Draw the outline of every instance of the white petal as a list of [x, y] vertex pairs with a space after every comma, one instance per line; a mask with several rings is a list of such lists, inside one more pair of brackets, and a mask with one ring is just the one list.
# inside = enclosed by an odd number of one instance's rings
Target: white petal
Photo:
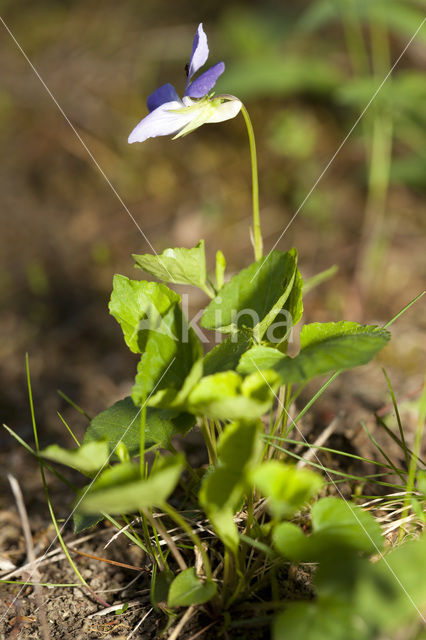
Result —
[[194, 102], [190, 97], [186, 96], [184, 96], [182, 100], [184, 105], [187, 106], [191, 106], [195, 104], [195, 100]]
[[209, 123], [217, 123], [225, 121], [233, 118], [237, 116], [241, 108], [242, 104], [239, 100], [228, 100], [216, 107], [214, 111], [207, 121]]
[[149, 138], [158, 136], [174, 134], [184, 127], [192, 120], [194, 116], [192, 112], [177, 113], [172, 111], [177, 109], [182, 110], [185, 105], [180, 101], [174, 101], [165, 103], [150, 113], [138, 123], [129, 136], [128, 141], [130, 144], [136, 142], [142, 142]]

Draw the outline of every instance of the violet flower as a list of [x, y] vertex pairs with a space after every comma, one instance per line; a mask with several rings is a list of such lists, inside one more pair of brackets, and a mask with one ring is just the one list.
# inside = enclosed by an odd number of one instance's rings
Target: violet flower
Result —
[[174, 87], [169, 83], [164, 84], [151, 94], [147, 100], [147, 106], [150, 113], [134, 128], [128, 139], [128, 143], [142, 142], [149, 138], [164, 135], [176, 134], [173, 139], [184, 136], [205, 123], [218, 123], [235, 117], [239, 112], [242, 106], [240, 100], [222, 97], [215, 97], [211, 91], [220, 75], [224, 72], [225, 66], [223, 62], [219, 62], [193, 80], [193, 76], [206, 63], [209, 52], [206, 35], [200, 22], [194, 39], [190, 61], [187, 67], [187, 80], [183, 100], [180, 99]]

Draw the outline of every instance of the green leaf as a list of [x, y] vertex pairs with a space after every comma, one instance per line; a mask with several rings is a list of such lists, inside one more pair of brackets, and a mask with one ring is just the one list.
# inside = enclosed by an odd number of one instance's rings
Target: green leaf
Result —
[[159, 255], [146, 254], [140, 255], [132, 254], [135, 261], [135, 266], [147, 272], [165, 282], [180, 284], [187, 284], [196, 286], [204, 290], [208, 288], [206, 282], [206, 261], [204, 243], [202, 239], [195, 247], [190, 249], [184, 248], [169, 248]]
[[244, 490], [244, 475], [241, 469], [234, 469], [228, 466], [218, 466], [204, 476], [199, 495], [200, 504], [208, 513], [228, 508], [234, 513], [239, 506]]
[[426, 536], [422, 535], [420, 539], [407, 542], [389, 552], [379, 560], [373, 564], [365, 562], [365, 569], [356, 583], [353, 606], [358, 615], [364, 619], [370, 628], [379, 629], [385, 634], [390, 632], [394, 633], [400, 626], [412, 622], [419, 622], [420, 616], [426, 605], [426, 582], [424, 578], [426, 573]]
[[112, 514], [117, 514], [131, 512], [144, 508], [162, 505], [176, 486], [184, 466], [182, 455], [164, 457], [160, 464], [153, 469], [149, 477], [141, 479], [139, 466], [131, 463], [120, 463], [111, 468], [104, 471], [94, 483], [80, 492], [81, 502], [78, 502], [78, 511], [82, 513], [94, 514], [100, 512], [106, 512]]
[[295, 467], [275, 460], [270, 460], [259, 465], [251, 474], [252, 481], [268, 499], [269, 508], [275, 518], [289, 518], [297, 511], [310, 499], [319, 492], [323, 485], [323, 481], [319, 475], [309, 470], [299, 470]]
[[295, 358], [283, 357], [282, 361], [274, 366], [284, 384], [305, 382], [319, 375], [338, 370], [350, 369], [367, 363], [385, 346], [390, 338], [389, 332], [376, 326], [366, 325], [361, 325], [355, 322], [342, 321], [335, 323], [316, 323], [305, 325], [301, 333], [301, 351]]
[[114, 449], [119, 442], [123, 442], [127, 448], [130, 455], [136, 455], [139, 451], [139, 445], [140, 429], [138, 417], [140, 413], [140, 409], [135, 406], [130, 397], [126, 397], [100, 413], [96, 417], [92, 419], [86, 431], [83, 442], [87, 443], [104, 439], [108, 441], [110, 452]]
[[216, 287], [218, 291], [223, 287], [224, 282], [224, 278], [226, 266], [226, 260], [223, 252], [219, 250], [216, 254]]
[[272, 540], [275, 548], [282, 556], [288, 560], [295, 562], [301, 562], [307, 557], [309, 557], [309, 538], [305, 536], [300, 527], [290, 522], [282, 522], [275, 526], [272, 532]]
[[191, 567], [178, 574], [173, 581], [170, 586], [168, 597], [168, 606], [173, 607], [199, 605], [209, 601], [217, 592], [216, 584], [211, 580], [202, 581], [195, 573], [195, 569]]
[[180, 301], [180, 297], [164, 285], [152, 282], [131, 280], [123, 275], [115, 274], [113, 281], [113, 289], [109, 305], [110, 313], [121, 325], [126, 343], [131, 351], [135, 353], [142, 353], [144, 349], [146, 340], [150, 330], [159, 327], [164, 330], [161, 319], [170, 309]]
[[173, 573], [169, 570], [165, 569], [160, 572], [157, 568], [157, 564], [153, 564], [151, 583], [151, 602], [154, 608], [158, 610], [162, 608], [166, 605], [170, 586], [174, 579]]
[[[190, 392], [201, 378], [203, 371], [203, 363], [201, 358], [194, 362], [180, 389], [169, 387], [157, 391], [150, 396], [147, 402], [148, 405], [159, 407], [169, 408], [172, 410], [185, 410], [186, 402]], [[198, 350], [194, 354], [195, 358], [198, 354]]]
[[295, 326], [300, 320], [303, 314], [303, 302], [302, 295], [304, 291], [304, 282], [300, 272], [296, 267], [295, 276], [295, 280], [288, 299], [285, 305], [285, 308], [288, 312], [292, 318], [292, 326]]
[[252, 333], [246, 330], [242, 330], [235, 334], [229, 337], [223, 342], [216, 346], [207, 353], [203, 359], [203, 370], [205, 377], [217, 373], [236, 369], [241, 357], [250, 347], [252, 343]]
[[[139, 455], [140, 441], [140, 417], [141, 409], [135, 406], [131, 398], [129, 397], [119, 401], [95, 417], [91, 422], [82, 441], [86, 443], [104, 439], [108, 441], [110, 453], [121, 441], [126, 447], [130, 456]], [[184, 433], [194, 426], [194, 418], [190, 414], [147, 407], [146, 416], [145, 444], [147, 449], [156, 444], [168, 449], [172, 437], [178, 433]]]
[[225, 284], [218, 295], [213, 299], [204, 312], [201, 323], [204, 328], [218, 330], [225, 333], [233, 333], [243, 328], [253, 329], [257, 339], [261, 339], [278, 314], [284, 307], [293, 287], [297, 266], [297, 253], [294, 248], [287, 252], [272, 251], [269, 255], [254, 263], [249, 267], [241, 271]]
[[158, 409], [147, 407], [146, 428], [146, 436], [147, 442], [151, 441], [165, 449], [170, 449], [173, 437], [178, 434], [184, 435], [195, 426], [195, 417], [188, 413], [178, 413], [172, 410], [162, 409]]
[[311, 542], [320, 549], [325, 547], [334, 548], [349, 548], [369, 554], [374, 554], [383, 547], [383, 537], [380, 526], [371, 514], [352, 502], [333, 497], [328, 497], [321, 499], [313, 505], [311, 513], [313, 533]]
[[229, 507], [236, 510], [243, 494], [246, 483], [246, 471], [257, 462], [261, 454], [262, 444], [260, 437], [261, 425], [260, 421], [251, 422], [243, 421], [238, 421], [227, 426], [218, 441], [218, 452], [220, 464], [204, 476], [199, 495], [201, 505], [208, 511], [223, 509]]
[[79, 533], [97, 524], [105, 518], [102, 514], [88, 514], [83, 514], [77, 511], [74, 511], [73, 515], [74, 533], [78, 534]]
[[258, 418], [271, 407], [274, 397], [274, 391], [277, 387], [278, 378], [274, 372], [254, 373], [243, 380], [237, 372], [227, 371], [203, 377], [189, 394], [186, 406], [188, 411], [197, 415], [202, 415], [213, 419], [226, 420], [235, 420], [249, 416], [254, 419]]
[[254, 421], [240, 420], [226, 426], [218, 441], [217, 450], [219, 459], [222, 464], [233, 469], [243, 470], [258, 462], [263, 448], [262, 441], [260, 435], [263, 431], [262, 421], [258, 420]]
[[235, 556], [237, 554], [240, 540], [239, 539], [239, 532], [233, 516], [234, 512], [231, 507], [225, 507], [219, 510], [215, 510], [208, 512], [209, 519], [216, 533], [226, 547], [228, 547]]
[[368, 555], [376, 553], [383, 547], [383, 538], [380, 526], [371, 514], [351, 502], [333, 497], [319, 499], [313, 506], [311, 512], [313, 533], [309, 536], [305, 536], [298, 527], [290, 523], [283, 523], [274, 528], [273, 535], [273, 541], [278, 552], [291, 561], [302, 562], [329, 561], [335, 564], [337, 555], [343, 553], [347, 560], [350, 551], [358, 553], [362, 552]]
[[132, 391], [132, 398], [135, 404], [142, 404], [149, 395], [148, 405], [168, 407], [182, 388], [187, 378], [193, 373], [191, 379], [193, 385], [198, 380], [202, 373], [201, 365], [193, 370], [194, 365], [202, 358], [202, 346], [197, 336], [192, 328], [188, 326], [187, 321], [178, 305], [174, 305], [162, 318], [160, 330], [150, 331], [145, 344], [145, 349], [137, 368], [137, 373]]
[[281, 363], [285, 357], [282, 352], [275, 348], [262, 345], [255, 345], [243, 354], [237, 367], [237, 371], [242, 374], [249, 374], [258, 371], [262, 371], [272, 369]]
[[98, 470], [102, 468], [108, 463], [109, 457], [109, 449], [107, 441], [102, 441], [86, 443], [75, 449], [65, 449], [57, 445], [51, 445], [38, 453], [42, 458], [46, 458], [75, 469], [88, 476], [94, 475]]
[[371, 636], [367, 629], [354, 625], [353, 615], [350, 606], [342, 606], [342, 604], [319, 599], [313, 602], [293, 602], [287, 603], [285, 611], [274, 618], [272, 640], [343, 640], [371, 640]]
[[262, 429], [261, 421], [239, 421], [226, 426], [218, 441], [217, 449], [220, 465], [208, 471], [203, 479], [199, 495], [200, 504], [207, 514], [217, 534], [225, 545], [236, 552], [239, 542], [238, 530], [233, 519], [233, 515], [240, 506], [247, 484], [247, 475], [250, 469], [258, 460], [261, 454], [262, 444], [260, 436]]
[[241, 373], [246, 374], [255, 371], [267, 369], [274, 369], [279, 375], [284, 384], [307, 382], [316, 376], [338, 370], [348, 369], [365, 364], [372, 359], [377, 352], [384, 347], [390, 338], [389, 332], [376, 326], [368, 325], [361, 325], [355, 322], [342, 321], [335, 323], [315, 323], [304, 325], [301, 334], [301, 349], [298, 355], [293, 358], [284, 355], [276, 349], [260, 345], [256, 345], [243, 354], [237, 369]]

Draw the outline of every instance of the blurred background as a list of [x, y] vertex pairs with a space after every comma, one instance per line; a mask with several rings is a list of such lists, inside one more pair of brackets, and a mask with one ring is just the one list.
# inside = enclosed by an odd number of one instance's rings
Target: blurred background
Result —
[[[182, 96], [188, 60], [196, 27], [202, 21], [209, 40], [211, 65], [224, 59], [227, 68], [217, 85], [217, 92], [230, 92], [244, 101], [251, 115], [257, 138], [264, 249], [269, 251], [300, 207], [300, 211], [279, 242], [277, 249], [299, 248], [301, 273], [307, 277], [336, 264], [338, 275], [306, 296], [305, 321], [356, 320], [368, 323], [385, 323], [423, 289], [426, 268], [424, 199], [426, 186], [426, 26], [422, 27], [376, 98], [317, 185], [313, 187], [391, 67], [424, 20], [425, 0], [349, 0], [213, 2], [54, 0], [1, 1], [1, 16], [109, 180], [111, 188], [4, 26], [0, 23], [0, 138], [2, 146], [0, 272], [0, 417], [25, 439], [32, 439], [25, 376], [25, 352], [29, 353], [35, 404], [42, 446], [54, 440], [72, 446], [56, 412], [60, 411], [81, 436], [86, 422], [56, 393], [59, 388], [92, 415], [128, 394], [137, 362], [126, 350], [119, 327], [107, 311], [113, 273], [142, 277], [133, 267], [130, 254], [152, 251], [127, 213], [126, 206], [158, 252], [170, 246], [193, 246], [204, 237], [211, 270], [217, 248], [224, 250], [230, 274], [253, 261], [248, 229], [251, 222], [251, 190], [248, 140], [242, 116], [219, 125], [209, 125], [178, 141], [160, 138], [129, 146], [126, 136], [146, 113], [145, 98], [163, 82], [171, 82]], [[315, 419], [325, 423], [343, 404], [371, 411], [390, 401], [380, 365], [386, 367], [401, 401], [413, 402], [418, 396], [425, 368], [425, 305], [422, 300], [393, 326], [393, 340], [376, 362], [340, 383], [328, 395], [328, 404]], [[0, 435], [9, 468], [21, 464], [22, 453], [6, 433]], [[206, 302], [202, 293], [191, 291], [191, 314]]]

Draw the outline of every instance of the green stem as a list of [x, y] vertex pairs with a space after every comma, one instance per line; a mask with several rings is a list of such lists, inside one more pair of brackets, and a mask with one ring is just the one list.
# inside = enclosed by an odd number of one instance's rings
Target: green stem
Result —
[[198, 548], [202, 559], [205, 572], [207, 579], [211, 580], [213, 577], [210, 562], [208, 556], [198, 535], [193, 531], [191, 527], [181, 515], [168, 503], [163, 503], [162, 508], [188, 535], [193, 542]]
[[212, 299], [215, 297], [215, 293], [210, 288], [207, 284], [200, 286], [200, 289], [205, 292], [207, 296]]
[[209, 459], [209, 463], [213, 465], [217, 463], [217, 457], [215, 448], [213, 443], [209, 426], [207, 419], [203, 418], [200, 426], [203, 437], [207, 448]]
[[260, 260], [263, 255], [263, 243], [260, 223], [259, 202], [258, 171], [255, 139], [253, 127], [246, 107], [242, 105], [241, 109], [247, 128], [249, 139], [251, 160], [252, 176], [252, 190], [253, 212], [253, 242], [255, 258], [256, 261]]
[[227, 588], [229, 584], [231, 575], [231, 571], [232, 557], [228, 548], [225, 546], [224, 561], [224, 567], [222, 588], [223, 588], [222, 594], [223, 604], [225, 604], [227, 591]]
[[141, 408], [140, 425], [140, 444], [139, 442], [140, 450], [140, 462], [139, 460], [140, 468], [140, 474], [141, 478], [145, 478], [145, 442], [146, 420], [146, 404], [147, 400], [144, 388], [143, 399], [143, 403]]

